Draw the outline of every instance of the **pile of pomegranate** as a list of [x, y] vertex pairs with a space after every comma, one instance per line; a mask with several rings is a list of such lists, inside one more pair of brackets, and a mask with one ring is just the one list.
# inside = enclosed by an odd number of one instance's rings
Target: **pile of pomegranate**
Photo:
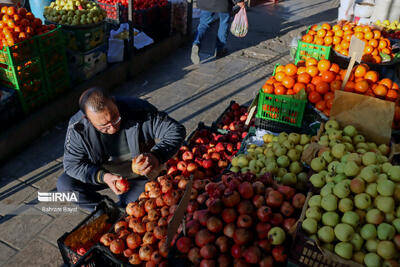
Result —
[[[222, 116], [221, 121], [216, 124], [216, 127], [222, 129], [233, 131], [236, 131], [243, 132], [247, 131], [249, 127], [245, 127], [245, 120], [246, 122], [248, 116], [247, 107], [243, 106], [240, 106], [237, 102], [233, 102], [227, 110]], [[251, 123], [250, 121], [250, 126], [254, 126], [254, 119], [252, 119]]]
[[[151, 181], [145, 184], [145, 190], [136, 202], [129, 203], [126, 208], [127, 216], [115, 224], [112, 232], [105, 234], [101, 237], [100, 242], [119, 258], [129, 262], [130, 264], [135, 265], [146, 263], [146, 267], [153, 266], [167, 266], [168, 248], [166, 240], [168, 225], [174, 213], [186, 187], [188, 179], [182, 176], [173, 177], [166, 175], [158, 177], [156, 181]], [[198, 195], [193, 195], [194, 200]]]
[[187, 208], [186, 229], [186, 236], [181, 235], [175, 242], [177, 250], [193, 264], [201, 267], [212, 266], [250, 266], [254, 264], [261, 266], [276, 266], [287, 261], [287, 253], [284, 247], [287, 237], [287, 233], [293, 231], [297, 220], [300, 214], [306, 198], [304, 194], [296, 192], [293, 187], [277, 185], [271, 175], [267, 174], [257, 178], [253, 173], [225, 173], [220, 182], [203, 181], [199, 180], [194, 182], [193, 186], [197, 193], [197, 198], [191, 200]]

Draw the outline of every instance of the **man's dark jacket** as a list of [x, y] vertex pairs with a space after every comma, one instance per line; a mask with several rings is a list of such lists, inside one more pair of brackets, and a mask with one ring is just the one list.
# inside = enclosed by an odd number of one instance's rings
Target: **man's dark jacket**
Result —
[[[140, 99], [129, 97], [116, 98], [116, 102], [121, 116], [121, 130], [125, 131], [128, 145], [132, 158], [146, 151], [141, 151], [144, 147], [148, 147], [157, 156], [161, 163], [165, 162], [177, 152], [183, 141], [186, 135], [186, 130], [183, 126], [171, 118], [164, 112], [160, 112], [152, 105], [146, 101]], [[67, 175], [86, 183], [98, 184], [97, 174], [100, 169], [100, 165], [106, 161], [107, 157], [104, 152], [100, 140], [99, 133], [85, 117], [83, 113], [80, 111], [70, 119], [67, 131], [64, 148], [64, 169]], [[155, 140], [159, 140], [158, 144], [154, 145]]]
[[239, 2], [243, 2], [243, 0], [198, 0], [198, 5], [199, 9], [208, 11], [213, 12], [231, 12], [232, 10], [232, 6], [238, 3]]

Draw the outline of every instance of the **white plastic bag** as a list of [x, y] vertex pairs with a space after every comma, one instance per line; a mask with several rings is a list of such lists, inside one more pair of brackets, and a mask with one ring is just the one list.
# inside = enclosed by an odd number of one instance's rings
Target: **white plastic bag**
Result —
[[354, 10], [355, 0], [341, 0], [340, 2], [340, 6], [338, 10], [338, 21], [343, 20], [352, 21], [353, 16], [354, 14]]
[[233, 35], [237, 37], [245, 37], [248, 31], [248, 21], [246, 12], [245, 8], [241, 8], [241, 10], [236, 14], [231, 26], [231, 28], [230, 30]]

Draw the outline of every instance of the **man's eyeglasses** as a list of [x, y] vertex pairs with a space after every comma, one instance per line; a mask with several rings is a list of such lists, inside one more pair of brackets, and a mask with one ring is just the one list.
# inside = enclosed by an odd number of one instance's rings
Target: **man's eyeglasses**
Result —
[[98, 127], [99, 131], [105, 132], [109, 130], [112, 126], [115, 126], [119, 124], [121, 120], [121, 116], [120, 116], [113, 122], [108, 123], [111, 124], [111, 125], [99, 127], [99, 129]]

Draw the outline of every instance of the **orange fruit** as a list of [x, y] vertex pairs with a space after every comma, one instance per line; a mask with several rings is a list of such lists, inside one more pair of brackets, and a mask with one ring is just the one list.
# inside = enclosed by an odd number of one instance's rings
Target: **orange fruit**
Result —
[[297, 74], [297, 69], [296, 65], [292, 64], [294, 63], [290, 63], [286, 65], [285, 68], [285, 74], [289, 76], [293, 76], [293, 75]]
[[393, 82], [392, 87], [391, 89], [395, 90], [399, 90], [399, 86], [398, 85], [396, 82]]
[[362, 32], [355, 32], [354, 36], [359, 39], [362, 40], [364, 39], [364, 33]]
[[309, 66], [313, 65], [317, 65], [318, 63], [318, 61], [314, 58], [310, 57], [306, 59], [306, 67]]
[[281, 82], [282, 82], [282, 81], [286, 75], [285, 74], [284, 72], [276, 72], [274, 78], [277, 80], [275, 81]]
[[371, 39], [368, 43], [369, 45], [375, 48], [377, 48], [379, 43], [376, 39]]
[[381, 37], [381, 31], [377, 30], [375, 30], [373, 31], [374, 37], [374, 39], [380, 39]]
[[286, 93], [286, 95], [294, 95], [295, 94], [293, 90], [292, 89], [288, 89]]
[[316, 76], [312, 78], [311, 83], [315, 85], [316, 85], [324, 80], [321, 79], [323, 78], [319, 76]]
[[324, 38], [322, 37], [315, 37], [314, 39], [314, 43], [318, 45], [324, 45]]
[[334, 25], [332, 28], [333, 31], [336, 32], [339, 30], [341, 30], [341, 26], [339, 25]]
[[326, 33], [326, 30], [325, 29], [321, 29], [317, 31], [317, 36], [322, 38], [325, 37]]
[[318, 75], [318, 68], [315, 66], [307, 66], [306, 69], [307, 73], [312, 77], [314, 77]]
[[364, 26], [363, 28], [363, 32], [366, 33], [371, 32], [371, 28], [368, 26]]
[[351, 81], [348, 81], [345, 86], [344, 89], [344, 91], [349, 92], [353, 92], [355, 88], [355, 83]]
[[376, 86], [373, 90], [374, 94], [381, 97], [385, 97], [388, 91], [388, 89], [384, 84], [380, 84]]
[[379, 75], [378, 72], [371, 70], [369, 70], [369, 72], [368, 70], [364, 76], [364, 80], [365, 79], [370, 82], [372, 83], [376, 83], [379, 79]]
[[386, 48], [388, 46], [386, 41], [383, 39], [382, 38], [379, 42], [378, 48], [379, 47], [381, 49]]
[[343, 37], [343, 40], [350, 43], [351, 42], [352, 34], [347, 34], [346, 36], [346, 33]]
[[321, 81], [323, 82], [319, 82], [316, 86], [316, 89], [315, 90], [322, 95], [326, 94], [328, 91], [329, 93], [330, 87], [329, 83], [325, 82]]
[[299, 75], [306, 72], [306, 67], [305, 66], [302, 66], [298, 67], [297, 71], [297, 75]]
[[275, 78], [271, 77], [266, 81], [266, 85], [267, 84], [273, 85], [276, 81]]
[[318, 110], [323, 111], [326, 107], [326, 102], [323, 100], [319, 101], [315, 104], [315, 106]]
[[373, 62], [377, 64], [380, 64], [382, 62], [382, 58], [379, 56], [373, 56]]
[[348, 24], [344, 24], [346, 25], [342, 26], [342, 30], [347, 31], [351, 30], [353, 28]]
[[327, 31], [332, 29], [331, 25], [327, 23], [323, 23], [321, 26], [323, 30], [324, 29], [327, 30]]
[[287, 77], [284, 77], [282, 81], [282, 85], [284, 86], [288, 89], [292, 88], [293, 87], [295, 83], [295, 79], [289, 76], [285, 76]]
[[328, 117], [330, 117], [330, 109], [326, 109], [322, 112]]
[[329, 46], [333, 43], [333, 38], [330, 36], [326, 36], [324, 39], [324, 45]]
[[302, 37], [302, 41], [306, 42], [307, 43], [312, 43], [313, 39], [313, 37], [309, 34], [307, 34]]
[[309, 30], [307, 34], [311, 35], [312, 36], [316, 35], [316, 32], [313, 30]]
[[354, 32], [363, 32], [363, 27], [359, 25], [355, 26], [357, 27], [354, 27], [353, 31], [354, 29]]
[[329, 71], [331, 71], [335, 73], [339, 73], [340, 69], [339, 65], [335, 63], [332, 63], [330, 68]]
[[275, 70], [275, 73], [280, 72], [285, 72], [285, 66], [283, 65], [278, 65]]
[[273, 94], [274, 92], [274, 88], [271, 84], [267, 84], [267, 83], [262, 86], [263, 92], [269, 94]]
[[391, 90], [393, 89], [389, 90], [388, 91], [386, 95], [386, 99], [392, 101], [396, 101], [397, 97], [398, 99], [398, 94], [396, 90]]
[[308, 94], [308, 99], [310, 102], [315, 104], [316, 103], [322, 100], [322, 99], [321, 95], [317, 92], [315, 91], [313, 91]]
[[333, 81], [333, 79], [334, 81], [336, 76], [335, 73], [328, 70], [327, 71], [323, 71], [321, 74], [322, 81], [329, 83]]
[[304, 72], [306, 73], [302, 73], [297, 76], [297, 81], [301, 83], [307, 84], [310, 83], [311, 79], [311, 77], [308, 73]]
[[341, 88], [342, 82], [341, 80], [335, 80], [331, 82], [330, 85], [330, 89], [332, 92], [338, 90], [342, 89]]
[[393, 84], [393, 81], [392, 80], [388, 78], [385, 78], [381, 80], [377, 83], [380, 84], [382, 84], [386, 86], [388, 88], [392, 88]]
[[332, 92], [327, 92], [324, 96], [324, 100], [326, 101], [330, 99], [334, 99], [334, 93]]
[[373, 33], [369, 31], [369, 32], [364, 33], [364, 37], [366, 40], [370, 40], [373, 39], [374, 35]]
[[344, 31], [343, 30], [339, 30], [335, 32], [335, 36], [339, 37], [343, 37], [344, 35]]
[[364, 47], [364, 54], [371, 54], [374, 50], [374, 48], [372, 46], [368, 45]]
[[306, 85], [304, 83], [298, 82], [293, 86], [293, 90], [295, 94], [296, 94], [302, 90], [302, 89], [306, 90]]
[[10, 19], [7, 24], [9, 28], [13, 28], [11, 29], [15, 28], [15, 22], [11, 19]]
[[328, 109], [331, 109], [333, 104], [333, 100], [335, 99], [330, 99], [326, 100], [326, 105]]
[[391, 49], [387, 48], [383, 48], [381, 51], [382, 53], [390, 55], [391, 53]]
[[354, 74], [356, 78], [360, 77], [364, 77], [364, 76], [367, 72], [368, 71], [366, 67], [363, 65], [358, 65], [355, 69]]
[[342, 41], [341, 44], [341, 48], [345, 50], [347, 50], [349, 48], [350, 44], [350, 42], [348, 41]]
[[328, 31], [327, 32], [325, 37], [333, 37], [334, 36], [334, 32], [330, 30]]
[[315, 91], [315, 85], [310, 83], [308, 84], [306, 84], [306, 89], [307, 93], [309, 93], [313, 91]]
[[377, 56], [379, 53], [378, 49], [374, 49], [371, 54], [373, 56]]
[[340, 39], [342, 38], [338, 36], [334, 36], [333, 39], [333, 44], [337, 45], [338, 44], [340, 43], [342, 39]]
[[280, 85], [279, 84], [276, 88], [275, 86], [274, 93], [277, 95], [285, 95], [286, 93], [286, 88], [284, 86]]
[[3, 6], [1, 9], [1, 13], [4, 14], [6, 14], [8, 9], [7, 6]]
[[11, 6], [9, 7], [8, 7], [7, 11], [7, 15], [12, 16], [12, 15], [16, 14], [16, 11], [15, 7]]
[[331, 62], [330, 61], [325, 59], [321, 59], [318, 63], [317, 66], [319, 71], [321, 72], [329, 70], [331, 66]]
[[368, 80], [361, 80], [356, 82], [354, 87], [355, 91], [359, 93], [363, 93], [367, 92], [368, 88], [369, 90], [369, 85], [367, 81]]

